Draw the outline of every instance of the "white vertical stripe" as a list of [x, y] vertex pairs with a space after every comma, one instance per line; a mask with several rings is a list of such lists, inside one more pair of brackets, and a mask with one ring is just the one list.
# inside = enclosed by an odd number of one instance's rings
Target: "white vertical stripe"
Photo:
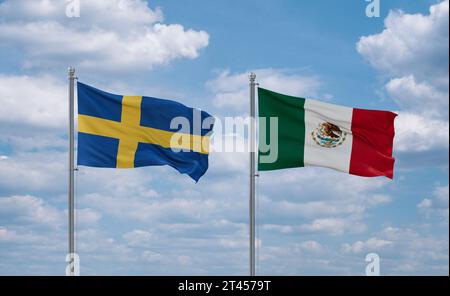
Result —
[[[351, 125], [353, 110], [352, 108], [344, 107], [321, 102], [315, 100], [307, 99], [305, 103], [305, 147], [304, 158], [305, 166], [315, 166], [328, 167], [340, 171], [348, 173], [349, 171], [353, 137], [351, 131]], [[312, 134], [321, 124], [327, 122], [332, 123], [340, 128], [346, 134], [345, 139], [339, 146], [329, 148], [319, 145], [314, 139]]]

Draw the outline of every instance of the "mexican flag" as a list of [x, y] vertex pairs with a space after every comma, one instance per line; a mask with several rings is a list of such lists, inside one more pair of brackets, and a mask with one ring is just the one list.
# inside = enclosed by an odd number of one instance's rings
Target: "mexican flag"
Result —
[[307, 166], [317, 166], [330, 168], [350, 174], [367, 177], [384, 176], [392, 179], [395, 159], [393, 157], [394, 121], [397, 115], [393, 112], [361, 109], [340, 106], [309, 99], [300, 98], [279, 94], [259, 87], [258, 91], [259, 103], [259, 145], [258, 170], [264, 171]]

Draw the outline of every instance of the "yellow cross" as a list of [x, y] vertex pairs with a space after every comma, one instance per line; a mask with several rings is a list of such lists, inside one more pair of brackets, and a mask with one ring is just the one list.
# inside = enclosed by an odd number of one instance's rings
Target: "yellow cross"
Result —
[[146, 143], [158, 145], [167, 148], [189, 150], [205, 154], [209, 154], [209, 137], [196, 135], [178, 133], [142, 126], [140, 125], [142, 96], [123, 96], [121, 122], [114, 121], [86, 115], [78, 115], [78, 132], [119, 139], [119, 144], [117, 156], [117, 168], [134, 168], [135, 154], [139, 143]]

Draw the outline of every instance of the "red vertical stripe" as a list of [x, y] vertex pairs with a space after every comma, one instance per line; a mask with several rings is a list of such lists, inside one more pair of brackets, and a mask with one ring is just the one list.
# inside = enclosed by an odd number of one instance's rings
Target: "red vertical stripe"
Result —
[[391, 112], [359, 109], [353, 109], [352, 126], [353, 140], [350, 167], [350, 174], [368, 177], [381, 176], [385, 176], [392, 179], [393, 177], [394, 164], [395, 160], [392, 156], [393, 150], [393, 141], [395, 133], [394, 122], [396, 114]]

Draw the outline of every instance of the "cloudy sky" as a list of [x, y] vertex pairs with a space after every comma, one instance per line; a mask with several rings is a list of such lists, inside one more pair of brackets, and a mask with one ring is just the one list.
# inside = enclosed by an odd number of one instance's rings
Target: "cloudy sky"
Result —
[[[258, 181], [258, 236], [257, 273], [268, 275], [304, 275], [365, 274], [365, 254], [372, 252], [380, 254], [382, 274], [449, 274], [449, 112], [449, 0], [381, 0], [381, 18], [367, 18], [365, 0], [273, 1], [81, 0], [80, 18], [66, 17], [66, 0], [0, 0], [0, 275], [64, 275], [67, 241], [67, 66], [75, 65], [80, 81], [113, 93], [143, 95], [174, 99], [218, 116], [243, 116], [248, 110], [247, 88], [249, 71], [255, 71], [262, 87], [292, 95], [313, 98], [353, 107], [392, 110], [400, 113], [396, 123], [395, 155], [397, 159], [395, 179], [354, 177], [322, 168], [305, 168], [263, 173]], [[210, 156], [210, 169], [198, 184], [168, 167], [153, 167], [120, 171], [80, 167], [76, 177], [77, 247], [81, 260], [81, 273], [85, 275], [222, 275], [244, 275], [248, 273], [248, 210], [247, 155], [243, 153], [215, 153]]]

